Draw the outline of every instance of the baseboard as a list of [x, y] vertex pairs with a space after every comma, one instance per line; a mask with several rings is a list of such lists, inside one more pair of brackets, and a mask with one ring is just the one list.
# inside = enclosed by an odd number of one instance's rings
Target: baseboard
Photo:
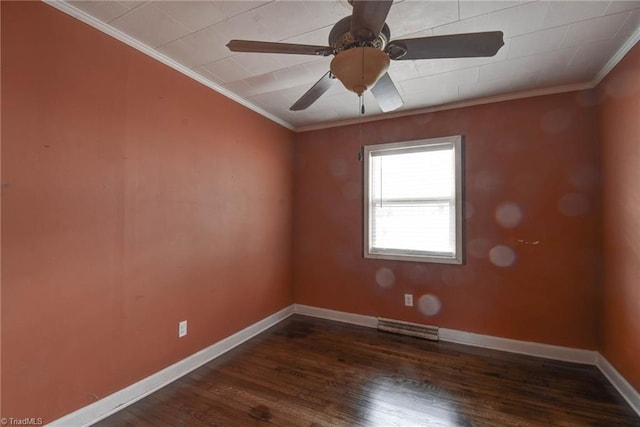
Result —
[[293, 304], [208, 347], [138, 382], [80, 409], [58, 419], [47, 425], [55, 427], [88, 426], [132, 404], [210, 361], [218, 357], [293, 314], [295, 309]]
[[440, 328], [440, 340], [444, 341], [497, 350], [550, 359], [575, 363], [594, 365], [596, 364], [598, 354], [596, 351], [544, 344], [473, 333], [450, 329]]
[[[89, 426], [130, 405], [232, 349], [295, 313], [335, 321], [373, 328], [377, 327], [377, 317], [351, 313], [298, 304], [293, 304], [206, 348], [136, 383], [54, 421], [48, 425], [55, 427], [82, 426]], [[598, 367], [604, 375], [636, 412], [640, 415], [640, 395], [608, 361], [599, 352], [516, 340], [449, 329], [440, 328], [440, 340], [450, 342], [570, 362], [594, 365]]]
[[[588, 350], [570, 348], [504, 338], [461, 331], [452, 329], [439, 328], [439, 337], [441, 341], [451, 342], [503, 351], [577, 363], [596, 365], [597, 357], [597, 352]], [[350, 313], [305, 305], [295, 304], [295, 313], [369, 327], [377, 327], [377, 317]]]
[[377, 327], [377, 317], [351, 313], [333, 310], [311, 306], [298, 304], [294, 304], [294, 313], [330, 320], [373, 328]]
[[618, 391], [634, 410], [640, 416], [640, 393], [615, 369], [604, 356], [598, 353], [597, 366], [603, 374]]
[[[564, 347], [479, 334], [444, 328], [439, 328], [439, 339], [443, 341], [515, 353], [563, 361], [597, 366], [603, 374], [636, 412], [640, 416], [640, 393], [608, 362], [606, 358], [596, 351]], [[294, 309], [295, 313], [331, 320], [373, 328], [377, 327], [377, 317], [338, 311], [318, 307], [295, 304]]]

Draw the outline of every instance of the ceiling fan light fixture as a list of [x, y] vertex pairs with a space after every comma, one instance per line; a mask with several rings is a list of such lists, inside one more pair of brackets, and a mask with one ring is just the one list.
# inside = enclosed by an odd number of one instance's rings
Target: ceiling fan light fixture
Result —
[[232, 40], [226, 45], [232, 52], [253, 52], [260, 53], [335, 56], [331, 63], [330, 70], [308, 90], [290, 107], [290, 111], [300, 111], [309, 107], [333, 85], [336, 79], [340, 80], [346, 89], [360, 95], [370, 89], [378, 105], [383, 112], [393, 111], [403, 106], [402, 98], [387, 71], [391, 60], [410, 61], [443, 58], [466, 58], [494, 56], [504, 44], [504, 35], [502, 31], [495, 31], [429, 36], [405, 39], [390, 39], [390, 29], [385, 22], [394, 0], [333, 0], [346, 7], [352, 5], [352, 14], [341, 19], [331, 28], [328, 39], [328, 46], [318, 46], [301, 44], [243, 40]]
[[374, 85], [380, 77], [386, 73], [389, 67], [390, 61], [389, 56], [384, 52], [376, 48], [370, 47], [356, 47], [341, 52], [336, 55], [331, 62], [330, 67], [331, 72], [336, 78], [342, 82], [346, 89], [360, 95]]

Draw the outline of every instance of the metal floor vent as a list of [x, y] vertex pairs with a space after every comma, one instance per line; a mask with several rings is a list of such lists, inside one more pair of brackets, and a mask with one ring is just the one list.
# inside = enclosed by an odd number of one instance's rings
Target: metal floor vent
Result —
[[396, 320], [382, 318], [378, 318], [378, 324], [377, 329], [384, 331], [405, 335], [423, 338], [429, 340], [438, 341], [439, 337], [439, 331], [438, 327], [418, 324]]

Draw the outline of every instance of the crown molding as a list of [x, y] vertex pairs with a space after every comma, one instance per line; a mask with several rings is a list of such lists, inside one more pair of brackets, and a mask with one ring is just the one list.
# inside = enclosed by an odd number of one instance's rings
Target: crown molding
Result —
[[64, 1], [58, 0], [41, 0], [46, 4], [69, 15], [94, 28], [122, 42], [168, 66], [190, 78], [215, 91], [241, 105], [290, 130], [295, 131], [295, 127], [289, 123], [274, 115], [264, 110], [234, 93], [196, 73], [192, 70], [141, 42], [97, 19]]
[[509, 101], [533, 97], [576, 91], [593, 89], [598, 86], [601, 82], [636, 44], [640, 41], [640, 28], [638, 28], [620, 48], [616, 52], [591, 81], [583, 83], [558, 86], [550, 88], [531, 90], [475, 99], [467, 101], [457, 102], [438, 106], [402, 111], [395, 113], [374, 115], [369, 117], [355, 118], [328, 122], [315, 125], [297, 127], [293, 130], [298, 133], [329, 128], [403, 117], [468, 107], [498, 102]]
[[602, 68], [591, 81], [583, 83], [559, 86], [548, 88], [517, 92], [436, 106], [375, 115], [327, 122], [305, 126], [295, 126], [284, 120], [266, 111], [234, 93], [211, 81], [137, 40], [63, 1], [59, 0], [41, 0], [45, 3], [101, 31], [153, 58], [228, 98], [280, 125], [297, 133], [403, 117], [469, 107], [493, 103], [568, 92], [592, 89], [596, 87], [622, 59], [640, 40], [640, 28], [638, 28]]
[[611, 58], [603, 67], [594, 78], [591, 83], [592, 88], [595, 88], [613, 69], [624, 57], [640, 40], [640, 26], [631, 36]]
[[577, 91], [592, 88], [591, 82], [576, 84], [559, 86], [548, 88], [525, 91], [487, 97], [441, 105], [434, 107], [421, 108], [410, 110], [406, 110], [394, 113], [381, 114], [365, 117], [334, 121], [315, 125], [304, 126], [295, 128], [295, 132], [304, 132], [349, 125], [383, 120], [436, 112], [469, 107], [500, 102], [561, 93]]

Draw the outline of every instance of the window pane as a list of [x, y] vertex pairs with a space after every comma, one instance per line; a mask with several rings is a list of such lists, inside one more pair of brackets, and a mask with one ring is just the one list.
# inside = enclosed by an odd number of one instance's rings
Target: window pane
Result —
[[405, 199], [428, 198], [449, 198], [454, 196], [455, 191], [454, 154], [451, 145], [445, 149], [420, 152], [397, 154], [388, 154], [372, 157], [372, 189], [374, 199]]
[[433, 139], [365, 146], [366, 162], [365, 167], [366, 189], [365, 206], [365, 257], [459, 264], [463, 262], [462, 241], [461, 194], [462, 136], [453, 136]]
[[371, 243], [372, 249], [390, 249], [426, 252], [433, 252], [453, 254], [455, 242], [450, 232], [451, 224], [451, 207], [449, 203], [434, 203], [425, 205], [418, 205], [386, 206], [378, 207], [373, 209]]

